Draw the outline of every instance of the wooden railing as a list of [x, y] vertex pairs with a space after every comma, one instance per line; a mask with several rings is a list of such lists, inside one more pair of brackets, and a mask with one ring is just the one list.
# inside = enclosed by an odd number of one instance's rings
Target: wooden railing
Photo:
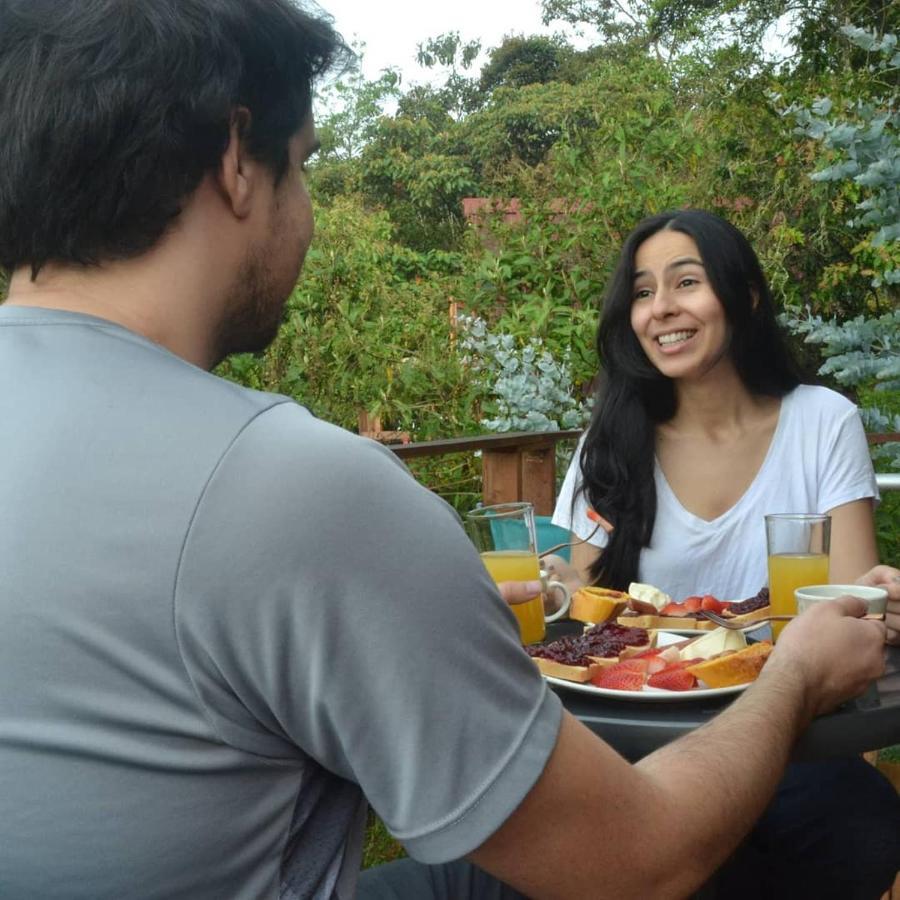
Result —
[[[482, 452], [483, 502], [489, 504], [522, 500], [532, 501], [538, 515], [551, 515], [554, 507], [556, 479], [555, 449], [558, 442], [578, 440], [581, 430], [553, 432], [493, 434], [433, 441], [391, 445], [390, 450], [403, 459], [441, 456], [458, 453]], [[877, 474], [880, 491], [900, 490], [900, 474]], [[877, 444], [900, 440], [900, 434], [873, 434], [868, 436], [870, 443]]]
[[527, 500], [534, 504], [535, 512], [540, 515], [552, 515], [556, 499], [555, 492], [556, 480], [555, 449], [558, 442], [578, 440], [581, 430], [552, 432], [494, 434], [391, 446], [391, 450], [402, 459], [410, 459], [480, 451], [482, 455], [482, 496], [485, 504]]

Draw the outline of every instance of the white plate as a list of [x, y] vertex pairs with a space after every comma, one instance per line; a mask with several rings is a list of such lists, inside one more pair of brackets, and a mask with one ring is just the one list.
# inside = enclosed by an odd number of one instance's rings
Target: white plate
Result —
[[589, 683], [581, 683], [544, 675], [546, 681], [552, 685], [599, 697], [646, 702], [677, 702], [694, 701], [740, 693], [750, 685], [744, 684], [720, 688], [696, 688], [685, 691], [670, 691], [646, 686], [640, 691], [626, 691], [597, 687]]
[[[551, 684], [594, 696], [648, 702], [679, 702], [701, 700], [740, 693], [748, 687], [749, 683], [720, 688], [696, 688], [685, 691], [672, 691], [645, 686], [641, 691], [625, 691], [598, 687], [589, 683], [581, 683], [544, 675], [547, 682]], [[684, 636], [698, 637], [709, 632], [670, 630], [657, 630], [657, 646], [666, 646], [683, 640]]]

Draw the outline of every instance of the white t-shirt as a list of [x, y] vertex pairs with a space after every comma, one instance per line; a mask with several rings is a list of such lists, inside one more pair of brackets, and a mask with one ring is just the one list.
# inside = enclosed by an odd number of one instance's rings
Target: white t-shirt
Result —
[[[709, 593], [726, 600], [743, 599], [757, 593], [768, 581], [766, 556], [764, 515], [772, 513], [825, 513], [845, 503], [864, 498], [879, 498], [864, 430], [856, 406], [841, 395], [821, 386], [798, 386], [782, 400], [778, 423], [765, 459], [752, 484], [732, 508], [709, 522], [687, 511], [671, 489], [657, 461], [655, 471], [658, 510], [650, 546], [641, 552], [637, 581], [657, 585], [679, 602], [688, 596]], [[587, 501], [582, 493], [572, 506], [575, 489], [581, 481], [577, 450], [560, 491], [552, 521], [584, 539], [596, 526], [587, 516]], [[601, 529], [590, 542], [603, 548], [608, 536]]]

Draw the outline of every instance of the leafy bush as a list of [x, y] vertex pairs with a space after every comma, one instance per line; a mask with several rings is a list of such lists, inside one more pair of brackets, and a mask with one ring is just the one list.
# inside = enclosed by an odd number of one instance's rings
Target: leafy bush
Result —
[[[875, 87], [881, 87], [886, 93], [870, 96], [873, 86], [868, 86], [865, 95], [846, 100], [840, 114], [834, 118], [828, 118], [837, 108], [831, 97], [822, 97], [810, 105], [795, 103], [785, 108], [783, 115], [794, 119], [797, 124], [796, 133], [821, 143], [827, 152], [825, 165], [817, 169], [811, 177], [816, 181], [846, 183], [846, 196], [851, 199], [857, 215], [847, 221], [849, 227], [865, 232], [864, 240], [853, 250], [855, 255], [864, 259], [875, 288], [900, 284], [900, 112], [896, 82], [876, 80]], [[900, 54], [896, 35], [886, 34], [879, 38], [875, 33], [847, 25], [840, 31], [854, 44], [876, 58], [871, 70], [887, 77], [900, 71]]]
[[490, 334], [484, 321], [476, 316], [462, 319], [463, 331], [460, 344], [473, 371], [485, 380], [490, 399], [485, 403], [494, 418], [483, 418], [480, 423], [486, 430], [499, 432], [568, 430], [584, 426], [587, 410], [575, 400], [567, 352], [561, 362], [557, 361], [544, 347], [542, 339], [533, 337], [518, 346], [511, 334]]
[[[872, 387], [871, 398], [883, 397], [890, 403], [900, 396], [900, 309], [875, 319], [867, 319], [861, 316], [842, 324], [824, 321], [818, 316], [807, 315], [802, 316], [793, 311], [786, 312], [782, 319], [794, 333], [805, 337], [807, 343], [822, 345], [825, 361], [818, 370], [821, 375], [832, 379], [843, 388], [856, 389]], [[900, 432], [900, 412], [892, 414], [873, 404], [860, 409], [867, 432]], [[900, 442], [892, 442], [875, 447], [876, 462], [884, 461], [900, 470]]]

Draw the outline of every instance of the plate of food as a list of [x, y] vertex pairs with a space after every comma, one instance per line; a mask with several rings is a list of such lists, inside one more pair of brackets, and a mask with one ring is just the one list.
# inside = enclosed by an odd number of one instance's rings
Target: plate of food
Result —
[[679, 702], [699, 700], [739, 693], [757, 677], [772, 649], [770, 642], [748, 643], [742, 631], [720, 628], [686, 637], [662, 630], [650, 630], [608, 622], [586, 628], [581, 632], [525, 648], [549, 684], [594, 696], [649, 702]]

